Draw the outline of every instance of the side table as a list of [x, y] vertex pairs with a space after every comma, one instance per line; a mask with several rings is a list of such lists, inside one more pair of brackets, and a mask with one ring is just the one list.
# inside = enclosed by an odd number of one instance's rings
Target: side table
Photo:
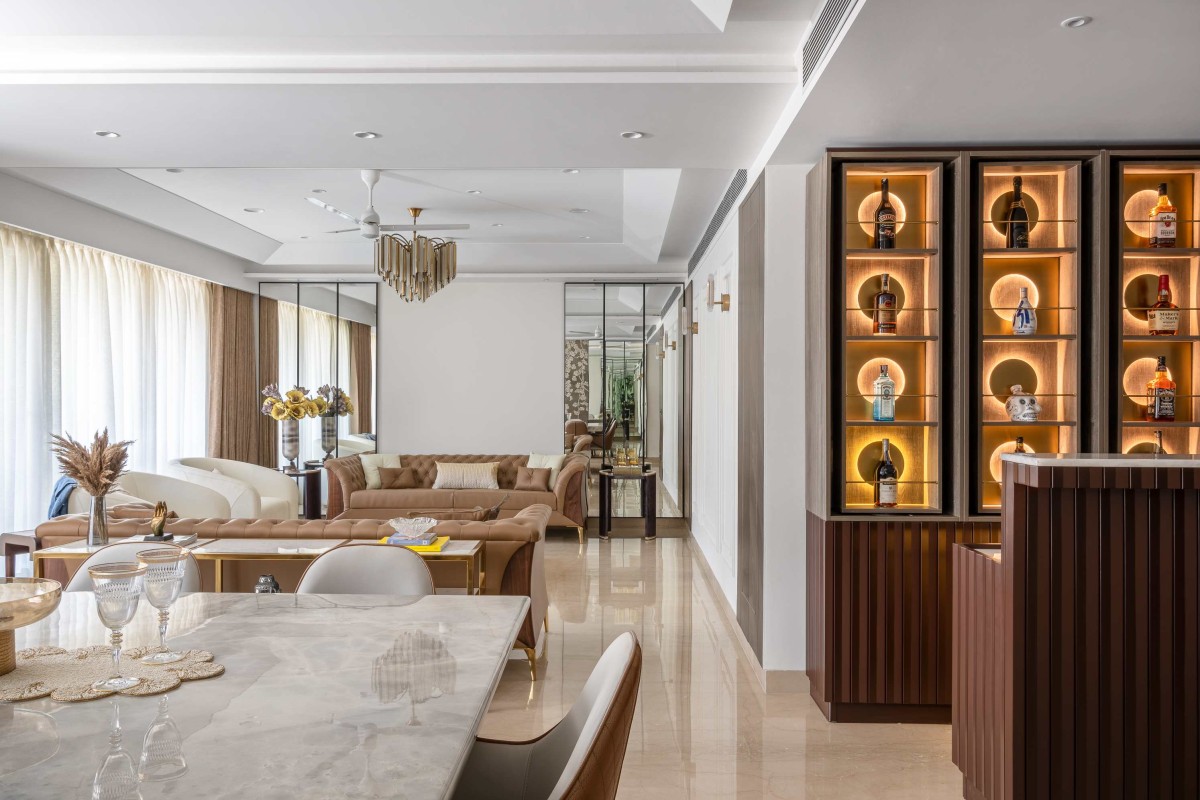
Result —
[[5, 577], [14, 577], [16, 556], [19, 552], [29, 554], [32, 561], [32, 555], [38, 546], [34, 530], [4, 533], [0, 534], [0, 552], [3, 556], [5, 565]]
[[310, 520], [322, 519], [321, 499], [322, 473], [325, 471], [321, 468], [309, 468], [307, 462], [304, 469], [281, 468], [282, 473], [299, 481], [303, 479], [303, 496], [304, 518]]
[[640, 481], [641, 499], [640, 514], [644, 519], [644, 539], [651, 540], [656, 538], [656, 525], [657, 503], [656, 494], [657, 474], [655, 470], [631, 472], [618, 472], [610, 466], [599, 470], [600, 532], [600, 539], [608, 539], [612, 528], [612, 493], [614, 482], [619, 480]]

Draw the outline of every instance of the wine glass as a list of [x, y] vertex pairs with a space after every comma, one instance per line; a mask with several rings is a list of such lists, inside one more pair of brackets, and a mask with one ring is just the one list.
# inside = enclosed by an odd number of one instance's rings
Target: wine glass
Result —
[[156, 665], [172, 663], [184, 659], [183, 654], [171, 651], [167, 645], [167, 631], [169, 610], [180, 594], [186, 569], [190, 555], [180, 547], [169, 547], [139, 551], [136, 556], [139, 564], [146, 569], [144, 581], [146, 600], [159, 611], [159, 631], [160, 645], [158, 651], [140, 658], [141, 663]]
[[182, 750], [183, 738], [178, 728], [168, 712], [168, 697], [165, 693], [160, 699], [158, 713], [145, 734], [138, 772], [140, 780], [144, 782], [158, 782], [174, 780], [184, 775], [188, 769]]
[[112, 669], [110, 677], [92, 684], [94, 689], [109, 691], [120, 691], [138, 685], [142, 679], [135, 677], [123, 677], [120, 673], [121, 631], [135, 616], [142, 591], [146, 568], [131, 562], [116, 562], [89, 567], [88, 570], [93, 582], [98, 614], [102, 623], [111, 631]]
[[118, 704], [114, 697], [112, 701], [112, 719], [109, 732], [109, 748], [94, 777], [92, 788], [92, 800], [141, 800], [138, 775], [135, 770], [131, 756], [123, 747]]

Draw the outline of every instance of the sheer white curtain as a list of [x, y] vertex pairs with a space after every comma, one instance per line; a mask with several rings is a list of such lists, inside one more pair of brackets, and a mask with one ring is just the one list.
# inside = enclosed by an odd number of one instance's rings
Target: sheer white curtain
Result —
[[29, 529], [45, 518], [49, 495], [59, 472], [48, 448], [49, 435], [66, 431], [79, 440], [89, 440], [96, 430], [107, 427], [114, 438], [135, 440], [130, 449], [130, 469], [161, 472], [169, 459], [206, 452], [208, 323], [211, 303], [210, 283], [106, 252], [0, 225], [0, 313], [4, 326], [0, 364], [8, 401], [0, 418], [0, 497], [0, 530]]
[[[283, 393], [297, 385], [306, 389], [314, 396], [319, 387], [331, 382], [347, 392], [350, 384], [350, 326], [347, 320], [338, 321], [336, 316], [310, 308], [282, 301], [278, 305], [280, 368], [280, 388]], [[300, 424], [300, 461], [318, 459], [325, 455], [320, 443], [320, 420], [302, 420]], [[339, 437], [349, 433], [349, 417], [339, 418]]]

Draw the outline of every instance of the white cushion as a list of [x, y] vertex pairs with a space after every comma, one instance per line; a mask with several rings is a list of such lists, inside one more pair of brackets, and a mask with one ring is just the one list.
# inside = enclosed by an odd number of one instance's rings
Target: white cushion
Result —
[[267, 519], [277, 519], [282, 520], [295, 519], [297, 514], [297, 508], [291, 508], [289, 512], [289, 504], [287, 498], [267, 497], [262, 497], [260, 506], [262, 518]]
[[402, 467], [399, 455], [375, 454], [360, 454], [359, 456], [365, 473], [367, 489], [380, 489], [382, 486], [379, 468], [398, 468]]
[[437, 472], [433, 489], [498, 489], [497, 473], [498, 469], [498, 462], [478, 463], [450, 463], [436, 462]]
[[565, 454], [531, 454], [526, 465], [530, 468], [550, 468], [551, 472], [549, 478], [549, 489], [553, 491], [566, 456]]

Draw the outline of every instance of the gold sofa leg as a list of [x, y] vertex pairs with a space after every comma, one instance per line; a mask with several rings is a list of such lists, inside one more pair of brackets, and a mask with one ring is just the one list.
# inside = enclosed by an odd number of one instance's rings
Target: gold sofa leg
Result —
[[579, 542], [582, 545], [585, 541], [585, 528], [582, 526], [577, 526], [577, 530]]
[[537, 681], [537, 658], [535, 649], [526, 647], [527, 648], [523, 648], [529, 662], [531, 677], [531, 681]]

